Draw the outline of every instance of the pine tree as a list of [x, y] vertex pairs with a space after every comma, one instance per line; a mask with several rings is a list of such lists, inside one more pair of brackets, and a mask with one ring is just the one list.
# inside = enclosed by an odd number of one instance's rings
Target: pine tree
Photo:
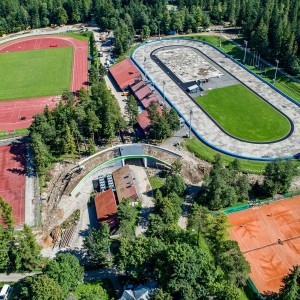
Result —
[[279, 298], [281, 300], [296, 300], [300, 299], [300, 290], [299, 286], [300, 270], [299, 266], [293, 266], [293, 269], [290, 269], [290, 272], [284, 277], [282, 281], [284, 285], [280, 287]]
[[69, 125], [67, 125], [66, 128], [65, 136], [64, 153], [70, 154], [72, 157], [76, 152], [76, 146], [75, 141], [70, 129]]

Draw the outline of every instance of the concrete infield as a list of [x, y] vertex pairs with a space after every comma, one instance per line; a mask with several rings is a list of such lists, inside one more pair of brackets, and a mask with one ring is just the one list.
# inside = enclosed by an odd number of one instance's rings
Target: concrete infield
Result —
[[[178, 39], [174, 40], [163, 40], [145, 44], [136, 49], [132, 56], [133, 60], [137, 63], [142, 70], [146, 72], [149, 77], [162, 92], [163, 88], [163, 82], [165, 82], [165, 94], [171, 103], [187, 121], [190, 117], [190, 110], [193, 110], [192, 126], [196, 134], [200, 136], [207, 144], [220, 150], [225, 153], [240, 157], [254, 159], [288, 157], [294, 156], [300, 152], [299, 142], [300, 136], [300, 108], [295, 104], [277, 92], [269, 86], [220, 52], [208, 45], [201, 42], [183, 39]], [[171, 78], [170, 74], [161, 68], [152, 58], [154, 52], [160, 60], [165, 59], [159, 55], [164, 48], [171, 47], [176, 47], [184, 46], [186, 52], [193, 52], [192, 57], [199, 52], [199, 55], [206, 58], [207, 62], [213, 62], [214, 68], [225, 71], [221, 73], [228, 73], [236, 80], [255, 92], [266, 101], [289, 118], [294, 126], [293, 133], [281, 140], [270, 143], [256, 143], [240, 140], [231, 136], [217, 126], [215, 122], [198, 106], [191, 99]], [[188, 64], [184, 70], [191, 70], [191, 77], [195, 70], [195, 61], [184, 60]], [[181, 64], [178, 60], [180, 56], [174, 55], [172, 65]], [[222, 81], [222, 76], [214, 79]], [[172, 70], [172, 66], [168, 62], [168, 67]], [[188, 77], [185, 81], [189, 81]]]

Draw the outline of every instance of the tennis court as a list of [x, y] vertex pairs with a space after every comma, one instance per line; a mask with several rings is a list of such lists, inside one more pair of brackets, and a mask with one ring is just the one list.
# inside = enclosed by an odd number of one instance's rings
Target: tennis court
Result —
[[258, 206], [239, 212], [228, 215], [230, 223], [234, 226], [230, 228], [230, 237], [238, 242], [241, 250], [252, 267], [250, 277], [262, 295], [269, 291], [278, 292], [282, 282], [282, 278], [286, 275], [293, 265], [300, 264], [300, 196], [272, 203], [268, 205]]

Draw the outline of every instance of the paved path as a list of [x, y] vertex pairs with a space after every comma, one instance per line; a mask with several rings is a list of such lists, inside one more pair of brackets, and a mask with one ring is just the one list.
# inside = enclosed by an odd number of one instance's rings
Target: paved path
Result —
[[[120, 92], [118, 88], [113, 81], [110, 76], [107, 75], [103, 77], [105, 81], [107, 86], [110, 90], [112, 94], [116, 99], [120, 107], [121, 113], [122, 115], [126, 117], [125, 111], [125, 107], [126, 103], [124, 100], [126, 97], [122, 96], [122, 92]], [[103, 32], [99, 32], [99, 28], [88, 28], [93, 31], [94, 37], [96, 41], [97, 50], [103, 52], [103, 56], [99, 58], [101, 64], [104, 66], [107, 58], [111, 53], [111, 47], [102, 47], [102, 43], [98, 40], [103, 36], [107, 36], [107, 33]]]
[[[25, 218], [24, 223], [32, 227], [35, 225], [35, 212], [34, 208], [36, 203], [35, 202], [35, 180], [34, 165], [32, 149], [30, 148], [28, 144], [26, 144], [26, 166], [25, 187]], [[36, 198], [39, 202], [39, 198], [38, 194]]]
[[33, 276], [37, 274], [39, 274], [42, 272], [34, 272], [30, 273], [14, 273], [8, 274], [0, 273], [0, 282], [16, 282], [24, 278], [29, 276]]
[[[212, 145], [216, 146], [224, 151], [245, 157], [259, 158], [266, 156], [273, 158], [291, 156], [300, 152], [299, 144], [300, 136], [300, 108], [267, 85], [222, 54], [208, 45], [194, 41], [184, 40], [162, 40], [146, 44], [146, 45], [137, 49], [132, 57], [142, 66], [144, 66], [145, 57], [147, 62], [146, 67], [146, 71], [153, 81], [163, 91], [163, 81], [166, 82], [165, 94], [188, 121], [190, 109], [194, 111], [192, 122], [193, 127], [197, 133]], [[293, 122], [295, 127], [292, 135], [284, 140], [270, 144], [257, 144], [238, 140], [224, 133], [177, 85], [150, 57], [151, 52], [165, 46], [175, 46], [173, 45], [187, 46], [196, 48], [202, 53], [206, 55], [220, 67], [224, 67], [228, 72], [240, 80], [246, 86], [252, 89], [278, 109], [286, 114]]]
[[154, 204], [153, 199], [153, 195], [150, 183], [148, 179], [148, 177], [143, 167], [141, 167], [130, 165], [130, 168], [132, 172], [137, 190], [139, 198], [141, 202], [141, 206], [142, 206], [140, 213], [140, 217], [137, 228], [135, 233], [136, 235], [137, 236], [147, 231], [148, 225], [148, 218], [149, 214], [153, 211]]
[[40, 35], [57, 34], [69, 31], [76, 31], [80, 30], [75, 26], [77, 25], [69, 25], [67, 26], [54, 28], [46, 27], [48, 28], [35, 29], [31, 30], [30, 33], [23, 34], [22, 32], [14, 33], [9, 35], [5, 37], [0, 37], [0, 44], [4, 43], [18, 39], [26, 37], [30, 37]]
[[[102, 269], [87, 271], [84, 274], [84, 282], [88, 282], [106, 278], [110, 280], [111, 280], [112, 283], [117, 294], [121, 293], [123, 289], [118, 277], [123, 275], [121, 272], [114, 268], [104, 268]], [[0, 273], [0, 282], [17, 282], [22, 279], [26, 277], [32, 276], [43, 273], [41, 272], [33, 272], [31, 273], [12, 273], [8, 275], [3, 273]]]

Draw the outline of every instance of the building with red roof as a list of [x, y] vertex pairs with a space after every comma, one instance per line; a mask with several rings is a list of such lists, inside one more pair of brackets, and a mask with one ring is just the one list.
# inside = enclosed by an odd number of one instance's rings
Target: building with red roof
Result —
[[141, 102], [144, 108], [150, 107], [149, 106], [151, 102], [159, 103], [158, 99], [157, 98], [154, 94], [152, 94], [144, 98], [143, 99]]
[[130, 88], [133, 93], [140, 89], [141, 88], [147, 85], [146, 84], [143, 80], [139, 80], [141, 81], [136, 81], [132, 86], [131, 84]]
[[128, 165], [125, 165], [125, 166], [113, 172], [112, 174], [114, 181], [117, 195], [119, 203], [123, 201], [123, 199], [131, 198], [133, 202], [134, 201], [138, 201], [138, 197], [137, 193], [133, 179], [132, 174]]
[[151, 89], [150, 89], [147, 85], [143, 87], [133, 93], [137, 100], [142, 101], [142, 99], [146, 97], [147, 96], [151, 95], [152, 93]]
[[109, 190], [99, 193], [97, 193], [94, 200], [95, 204], [97, 219], [100, 224], [106, 221], [112, 230], [117, 224], [117, 220], [116, 216], [117, 210], [116, 199], [114, 193], [112, 189], [107, 189]]
[[149, 127], [151, 123], [149, 117], [148, 111], [146, 110], [143, 111], [143, 112], [139, 114], [137, 121], [138, 124], [141, 129], [146, 136], [149, 132]]
[[128, 58], [126, 58], [126, 59], [116, 64], [109, 69], [110, 73], [117, 83], [121, 90], [125, 90], [129, 86], [135, 83], [138, 78], [142, 79], [141, 73], [138, 70], [132, 61]]
[[[149, 132], [149, 127], [151, 124], [151, 123], [148, 112], [149, 111], [145, 110], [138, 116], [137, 122], [140, 128], [143, 132], [145, 136], [147, 136]], [[162, 114], [162, 110], [160, 106], [157, 106], [157, 111], [160, 113], [158, 114]]]

